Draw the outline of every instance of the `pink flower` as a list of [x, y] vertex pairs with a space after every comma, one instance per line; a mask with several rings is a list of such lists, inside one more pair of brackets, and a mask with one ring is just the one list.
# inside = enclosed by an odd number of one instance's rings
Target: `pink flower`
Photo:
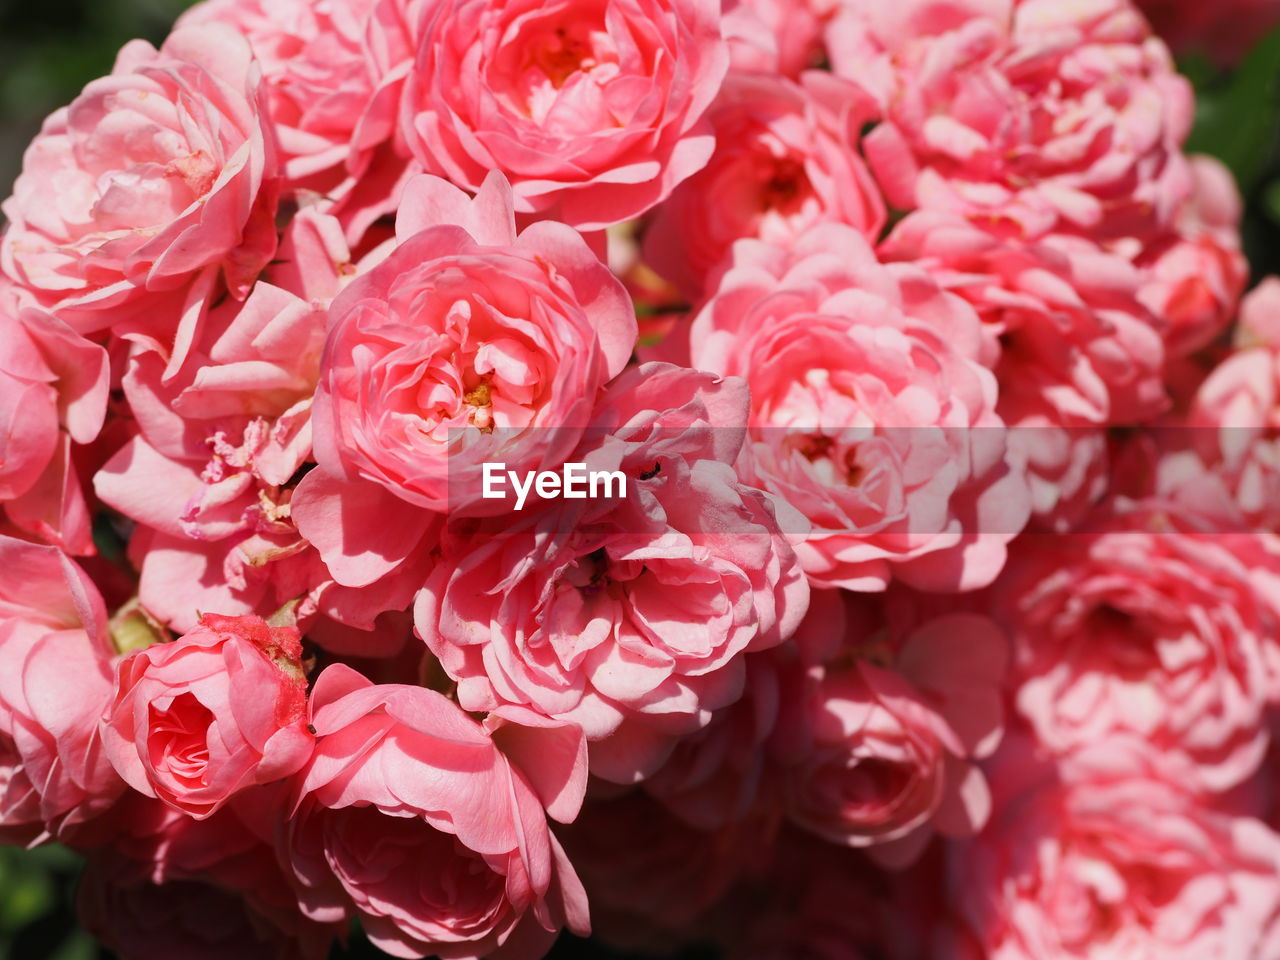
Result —
[[[79, 884], [77, 903], [81, 925], [116, 953], [138, 960], [164, 960], [178, 956], [200, 960], [225, 960], [229, 955], [251, 960], [321, 960], [329, 955], [330, 944], [346, 930], [337, 924], [320, 925], [303, 916], [269, 839], [263, 840], [234, 810], [226, 809], [206, 820], [194, 820], [157, 801], [132, 794], [113, 812], [123, 830], [110, 845], [92, 850]], [[275, 796], [254, 794], [246, 798], [256, 811], [277, 819], [285, 814]]]
[[1231, 66], [1243, 58], [1280, 20], [1280, 3], [1275, 0], [1235, 0], [1220, 4], [1209, 4], [1188, 0], [1137, 0], [1136, 4], [1151, 21], [1157, 33], [1179, 53], [1193, 51], [1208, 53], [1220, 65]]
[[111, 697], [111, 650], [102, 598], [86, 574], [56, 549], [0, 536], [0, 563], [7, 572], [0, 593], [0, 734], [0, 837], [6, 842], [33, 842], [41, 839], [74, 837], [75, 830], [107, 808], [124, 787], [104, 755], [97, 722]]
[[1153, 503], [1118, 507], [1114, 516], [1094, 521], [1089, 532], [1068, 536], [1030, 535], [1010, 559], [1010, 574], [997, 585], [995, 616], [1009, 627], [1014, 639], [1014, 679], [1017, 708], [1046, 749], [1057, 755], [1128, 736], [1152, 745], [1172, 778], [1197, 789], [1223, 791], [1239, 784], [1259, 766], [1269, 739], [1263, 720], [1274, 681], [1268, 668], [1277, 624], [1276, 611], [1254, 569], [1265, 560], [1256, 538], [1245, 534], [1210, 534], [1197, 519]]
[[1115, 248], [1131, 257], [1145, 275], [1140, 299], [1163, 322], [1163, 334], [1171, 357], [1183, 357], [1207, 345], [1232, 323], [1248, 278], [1248, 265], [1241, 250], [1242, 201], [1231, 173], [1218, 160], [1205, 156], [1189, 157], [1196, 190], [1170, 231], [1147, 242], [1120, 241]]
[[744, 653], [773, 647], [790, 635], [807, 606], [808, 587], [769, 497], [740, 483], [729, 465], [738, 447], [745, 404], [740, 383], [655, 363], [631, 370], [612, 385], [596, 416], [604, 439], [587, 441], [578, 456], [591, 469], [618, 470], [628, 477], [626, 499], [562, 500], [514, 526], [510, 521], [445, 538], [438, 563], [416, 601], [416, 630], [458, 685], [460, 702], [468, 709], [489, 709], [514, 702], [582, 727], [591, 743], [592, 772], [616, 782], [632, 782], [653, 771], [671, 751], [678, 737], [704, 727], [714, 711], [739, 699], [745, 678]]
[[580, 730], [511, 707], [495, 714], [482, 726], [441, 695], [418, 686], [377, 686], [348, 668], [335, 664], [318, 678], [311, 699], [311, 721], [317, 733], [315, 756], [298, 778], [297, 808], [286, 829], [284, 853], [296, 874], [304, 909], [312, 918], [329, 921], [355, 913], [373, 944], [398, 957], [436, 956], [450, 960], [495, 956], [533, 959], [542, 955], [562, 925], [586, 933], [586, 901], [573, 870], [546, 824], [545, 815], [567, 822], [576, 816], [586, 784], [586, 756]]
[[199, 820], [211, 816], [239, 791], [251, 785], [281, 780], [295, 772], [308, 760], [313, 742], [305, 729], [306, 685], [302, 670], [300, 640], [295, 627], [270, 627], [257, 616], [231, 617], [206, 614], [199, 627], [175, 641], [138, 650], [118, 664], [115, 697], [105, 713], [102, 736], [107, 755], [123, 779], [141, 793], [158, 798]]
[[109, 374], [106, 350], [82, 338], [51, 314], [29, 307], [14, 309], [12, 315], [0, 290], [0, 499], [10, 522], [23, 531], [76, 553], [91, 552], [88, 510], [72, 463], [72, 443], [87, 444], [99, 434], [106, 414]]
[[908, 0], [896, 4], [847, 4], [827, 35], [834, 69], [878, 94], [886, 120], [865, 139], [869, 159], [893, 207], [906, 210], [922, 207], [995, 222], [1016, 235], [1033, 238], [1052, 231], [1075, 231], [1092, 237], [1140, 235], [1171, 223], [1190, 188], [1190, 177], [1180, 150], [1190, 128], [1193, 104], [1189, 83], [1176, 73], [1169, 54], [1126, 0], [1066, 4], [1058, 0], [963, 0], [957, 3]]
[[[233, 296], [241, 298], [275, 250], [276, 144], [260, 99], [258, 71], [247, 43], [228, 27], [211, 26], [174, 31], [159, 52], [141, 40], [124, 46], [111, 76], [91, 82], [70, 106], [51, 115], [25, 155], [23, 172], [3, 210], [11, 223], [0, 244], [0, 267], [17, 283], [81, 332], [128, 325], [162, 336], [180, 360], [182, 343], [215, 274], [221, 274]], [[196, 301], [183, 317], [183, 293], [198, 276], [203, 278], [187, 299]], [[175, 299], [158, 299], [157, 294], [175, 292]]]
[[[973, 761], [990, 755], [1000, 741], [1002, 729], [1001, 689], [1006, 665], [1006, 640], [993, 622], [975, 614], [954, 613], [931, 618], [902, 637], [883, 629], [870, 636], [840, 635], [839, 599], [812, 608], [818, 619], [802, 631], [801, 655], [812, 663], [782, 691], [783, 713], [773, 747], [782, 765], [788, 815], [795, 824], [833, 843], [854, 847], [876, 847], [881, 861], [899, 866], [916, 858], [935, 829], [949, 836], [969, 836], [982, 828], [990, 811], [990, 795], [983, 775]], [[824, 644], [828, 650], [817, 662], [812, 662]]]
[[809, 231], [788, 248], [746, 240], [735, 246], [732, 264], [692, 326], [693, 365], [718, 373], [744, 377], [751, 388], [750, 434], [738, 467], [744, 477], [790, 504], [810, 521], [814, 529], [797, 551], [815, 585], [879, 591], [895, 576], [928, 590], [965, 590], [987, 585], [1004, 563], [1005, 546], [1027, 521], [1026, 481], [1007, 462], [1004, 425], [995, 411], [996, 381], [980, 363], [982, 330], [974, 311], [915, 266], [880, 264], [862, 236], [846, 226], [822, 225]]
[[178, 27], [223, 22], [247, 37], [261, 66], [269, 116], [278, 139], [284, 187], [320, 193], [337, 202], [334, 212], [355, 215], [354, 233], [358, 235], [375, 215], [392, 211], [392, 198], [409, 164], [391, 148], [399, 96], [414, 59], [417, 26], [423, 12], [417, 0], [361, 0], [332, 4], [295, 0], [204, 0], [179, 17]]
[[[795, 78], [807, 69], [819, 66], [825, 54], [824, 29], [841, 7], [839, 0], [802, 0], [798, 3], [787, 0], [743, 0], [735, 4], [726, 4], [725, 18], [726, 32], [732, 44], [734, 68]], [[735, 28], [733, 35], [728, 35], [731, 27]]]
[[481, 465], [498, 461], [517, 471], [559, 467], [578, 442], [602, 386], [625, 366], [636, 341], [635, 315], [623, 289], [577, 233], [561, 224], [540, 221], [516, 236], [510, 188], [496, 173], [473, 200], [437, 178], [420, 177], [406, 192], [398, 219], [399, 244], [382, 263], [354, 281], [333, 303], [315, 406], [315, 455], [321, 467], [302, 480], [293, 501], [293, 514], [303, 535], [320, 550], [336, 582], [358, 588], [384, 579], [432, 538], [441, 516], [508, 511], [509, 503], [481, 500]]
[[584, 230], [595, 230], [635, 217], [667, 197], [675, 185], [706, 164], [714, 143], [702, 116], [714, 98], [728, 66], [728, 51], [720, 31], [719, 4], [705, 0], [613, 0], [601, 3], [576, 2], [545, 6], [531, 0], [498, 3], [491, 0], [446, 0], [429, 12], [416, 62], [402, 102], [400, 131], [419, 163], [466, 189], [477, 190], [490, 170], [501, 170], [513, 184], [516, 211], [552, 217]]
[[1010, 444], [1027, 464], [1035, 515], [1046, 527], [1069, 528], [1105, 488], [1107, 468], [1104, 427], [1139, 423], [1162, 413], [1168, 403], [1163, 379], [1165, 322], [1153, 315], [1143, 302], [1144, 276], [1128, 259], [1080, 236], [1048, 235], [1033, 243], [1011, 241], [954, 215], [919, 210], [901, 222], [882, 247], [882, 254], [893, 261], [910, 261], [927, 270], [946, 289], [963, 297], [974, 307], [983, 323], [983, 359], [994, 368], [1000, 387], [997, 411], [1011, 427]]
[[695, 301], [702, 295], [708, 272], [724, 260], [733, 242], [747, 236], [785, 245], [808, 226], [825, 221], [846, 222], [874, 241], [885, 223], [884, 203], [857, 149], [862, 126], [875, 115], [876, 106], [854, 85], [817, 71], [808, 71], [797, 83], [778, 77], [731, 73], [708, 114], [717, 139], [717, 148], [706, 167], [681, 184], [658, 210], [645, 238], [646, 259], [659, 273], [677, 284]]
[[1261, 821], [1214, 812], [1154, 773], [1131, 743], [1110, 739], [1097, 745], [1089, 770], [1064, 783], [1044, 782], [1011, 793], [999, 806], [987, 831], [952, 851], [949, 890], [962, 929], [962, 941], [937, 955], [989, 958], [993, 960], [1063, 960], [1087, 956], [1144, 960], [1198, 960], [1212, 956], [1259, 960], [1280, 950], [1280, 885], [1274, 867], [1280, 855], [1280, 840]]

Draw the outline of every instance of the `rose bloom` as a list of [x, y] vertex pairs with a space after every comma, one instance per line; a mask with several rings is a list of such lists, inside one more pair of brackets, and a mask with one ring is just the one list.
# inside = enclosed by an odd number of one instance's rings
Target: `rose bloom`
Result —
[[538, 222], [516, 235], [510, 186], [496, 173], [473, 200], [443, 181], [427, 176], [414, 181], [406, 192], [397, 220], [398, 245], [383, 262], [350, 284], [333, 303], [314, 407], [315, 455], [321, 467], [304, 477], [292, 499], [292, 514], [304, 536], [319, 549], [336, 582], [358, 588], [379, 581], [430, 542], [441, 515], [507, 512], [510, 504], [481, 498], [482, 463], [501, 462], [518, 471], [558, 468], [586, 428], [599, 391], [627, 363], [636, 340], [635, 314], [623, 288], [577, 233], [560, 223]]
[[440, 558], [415, 603], [416, 630], [458, 685], [459, 700], [469, 710], [491, 709], [500, 703], [517, 703], [582, 727], [591, 742], [592, 773], [617, 782], [635, 782], [658, 767], [682, 736], [705, 726], [714, 711], [739, 699], [745, 680], [744, 654], [777, 645], [792, 632], [807, 607], [808, 587], [768, 496], [739, 482], [730, 464], [741, 440], [745, 403], [742, 384], [684, 368], [647, 363], [614, 382], [596, 417], [604, 437], [575, 455], [591, 469], [619, 470], [627, 477], [626, 499], [562, 500], [514, 524], [511, 519], [444, 538]]
[[715, 143], [703, 115], [716, 94], [728, 65], [728, 49], [722, 37], [718, 4], [704, 0], [585, 0], [547, 5], [532, 1], [448, 0], [431, 9], [401, 107], [400, 130], [419, 164], [474, 192], [490, 170], [501, 170], [512, 183], [517, 211], [550, 217], [590, 231], [635, 217], [665, 199], [675, 185], [706, 164]]
[[1014, 641], [1014, 676], [1016, 706], [1047, 750], [1059, 754], [1128, 735], [1153, 745], [1177, 781], [1205, 790], [1222, 791], [1238, 785], [1256, 770], [1269, 743], [1264, 717], [1273, 680], [1267, 667], [1275, 641], [1276, 609], [1265, 593], [1256, 568], [1269, 561], [1252, 535], [1207, 532], [1199, 518], [1156, 501], [1120, 505], [1089, 524], [1089, 532], [1069, 536], [1029, 535], [1010, 559], [1010, 574], [996, 586], [994, 616], [1010, 628]]
[[961, 591], [986, 585], [1000, 572], [1007, 544], [1026, 523], [1028, 505], [1025, 481], [1007, 460], [1004, 424], [995, 412], [996, 380], [980, 362], [982, 331], [977, 316], [963, 300], [940, 289], [924, 271], [910, 265], [881, 265], [863, 237], [844, 225], [820, 225], [785, 248], [756, 241], [740, 241], [714, 295], [695, 319], [691, 332], [693, 365], [718, 373], [744, 377], [751, 388], [750, 433], [738, 467], [744, 478], [786, 501], [812, 523], [813, 531], [797, 550], [813, 584], [866, 591], [883, 589], [895, 575], [922, 589]]
[[411, 164], [392, 148], [398, 98], [414, 58], [417, 22], [423, 13], [417, 0], [349, 0], [337, 3], [308, 0], [206, 0], [185, 12], [178, 20], [178, 27], [217, 22], [228, 24], [248, 39], [261, 66], [266, 103], [279, 143], [280, 161], [285, 187], [323, 194], [358, 236], [377, 215], [393, 210], [392, 200]]
[[[1261, 960], [1280, 951], [1280, 883], [1275, 875], [1280, 841], [1260, 820], [1217, 813], [1151, 769], [1143, 748], [1119, 738], [1098, 742], [1065, 783], [1043, 778], [1003, 799], [985, 832], [952, 848], [947, 892], [963, 933], [957, 942], [934, 955], [1009, 960], [1054, 960], [1084, 957], [1131, 960], [1200, 960], [1204, 957]], [[1020, 751], [1007, 765], [1026, 766], [1026, 754]]]
[[[131, 324], [174, 342], [175, 366], [181, 360], [183, 336], [187, 336], [217, 274], [234, 297], [243, 298], [254, 278], [276, 250], [275, 212], [278, 189], [275, 140], [261, 98], [258, 69], [247, 42], [228, 27], [210, 26], [175, 30], [158, 52], [142, 40], [123, 47], [111, 75], [91, 82], [72, 104], [50, 116], [26, 153], [13, 196], [2, 207], [10, 224], [0, 244], [0, 268], [26, 291], [82, 332]], [[183, 290], [201, 277], [183, 308]], [[157, 297], [174, 291], [173, 300]]]
[[9, 522], [25, 533], [78, 554], [93, 552], [89, 514], [74, 466], [72, 444], [86, 444], [96, 439], [106, 415], [109, 375], [107, 351], [75, 333], [57, 318], [36, 308], [23, 307], [0, 288], [0, 499]]
[[104, 755], [97, 722], [111, 697], [113, 652], [107, 633], [107, 617], [102, 598], [88, 576], [57, 549], [0, 536], [0, 562], [7, 572], [0, 594], [0, 720], [0, 839], [7, 843], [32, 843], [51, 838], [72, 839], [77, 829], [111, 805], [124, 787]]
[[1193, 103], [1190, 84], [1176, 72], [1168, 52], [1126, 0], [1071, 4], [1056, 0], [966, 0], [951, 4], [906, 0], [896, 4], [846, 4], [827, 35], [834, 70], [877, 93], [886, 119], [865, 140], [867, 156], [893, 207], [908, 210], [918, 207], [960, 213], [1021, 236], [1035, 237], [1051, 231], [1073, 231], [1094, 237], [1140, 235], [1171, 222], [1190, 189], [1190, 176], [1180, 150], [1191, 126]]
[[1011, 240], [955, 214], [919, 210], [905, 218], [881, 247], [881, 255], [892, 261], [912, 262], [927, 270], [946, 289], [968, 300], [983, 323], [983, 361], [993, 367], [1000, 385], [997, 410], [1010, 427], [1009, 444], [1026, 463], [1034, 514], [1039, 524], [1052, 529], [1070, 529], [1105, 491], [1108, 473], [1106, 426], [1138, 424], [1162, 413], [1168, 404], [1163, 376], [1170, 320], [1153, 313], [1143, 300], [1149, 289], [1146, 273], [1126, 256], [1081, 237], [1053, 233], [1032, 242]]
[[585, 747], [579, 730], [512, 707], [491, 715], [483, 727], [444, 696], [422, 687], [374, 684], [346, 666], [333, 665], [316, 680], [311, 699], [311, 722], [317, 733], [315, 756], [298, 777], [296, 808], [285, 829], [283, 854], [295, 872], [304, 913], [326, 923], [355, 914], [374, 945], [397, 957], [435, 956], [449, 960], [498, 956], [532, 960], [543, 955], [562, 925], [586, 934], [586, 897], [545, 816], [571, 822], [580, 807], [586, 781]]
[[103, 818], [110, 842], [88, 850], [88, 862], [78, 885], [77, 906], [81, 926], [116, 953], [131, 960], [165, 960], [177, 956], [211, 960], [224, 960], [229, 956], [270, 960], [319, 960], [328, 956], [334, 939], [347, 933], [343, 924], [318, 924], [301, 914], [287, 874], [279, 862], [270, 838], [277, 822], [285, 816], [282, 790], [261, 788], [244, 794], [210, 818], [196, 820], [160, 801], [129, 792]]
[[295, 773], [309, 758], [313, 741], [305, 728], [306, 684], [301, 665], [301, 644], [296, 627], [272, 627], [255, 616], [230, 617], [206, 614], [197, 628], [177, 640], [140, 649], [119, 663], [114, 697], [105, 714], [102, 735], [106, 753], [122, 778], [141, 794], [157, 797], [197, 819], [209, 818], [235, 794], [248, 786], [276, 781]]
[[915, 860], [935, 830], [949, 836], [969, 836], [982, 828], [990, 811], [990, 793], [976, 761], [993, 753], [1002, 735], [1001, 689], [1007, 661], [1007, 641], [993, 621], [972, 613], [951, 613], [930, 617], [907, 631], [880, 626], [879, 605], [847, 594], [848, 617], [842, 615], [840, 595], [825, 591], [799, 632], [800, 670], [792, 669], [780, 695], [782, 715], [770, 747], [781, 763], [787, 813], [793, 823], [833, 844], [873, 848], [878, 861], [898, 867]]
[[798, 83], [778, 77], [731, 73], [708, 114], [718, 145], [707, 166], [676, 188], [671, 197], [659, 207], [645, 237], [645, 261], [696, 301], [702, 296], [708, 272], [725, 258], [734, 241], [752, 236], [783, 245], [814, 223], [829, 221], [848, 223], [874, 242], [885, 222], [884, 203], [857, 149], [862, 127], [877, 110], [869, 97], [852, 84], [814, 70], [803, 74]]

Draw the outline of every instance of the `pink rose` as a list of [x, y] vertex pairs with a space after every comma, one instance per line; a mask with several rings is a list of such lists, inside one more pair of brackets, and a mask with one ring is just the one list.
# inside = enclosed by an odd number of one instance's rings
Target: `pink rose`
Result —
[[1211, 534], [1198, 519], [1155, 503], [1118, 506], [1113, 516], [1094, 520], [1087, 532], [1068, 536], [1030, 535], [1021, 542], [996, 590], [995, 617], [1009, 626], [1013, 639], [1016, 706], [1046, 749], [1057, 755], [1129, 735], [1153, 746], [1173, 778], [1197, 789], [1223, 791], [1239, 784], [1258, 767], [1269, 741], [1264, 719], [1274, 679], [1268, 667], [1277, 627], [1276, 611], [1254, 569], [1265, 561], [1256, 538], [1245, 534]]
[[353, 234], [358, 236], [375, 216], [393, 210], [392, 199], [410, 165], [390, 144], [395, 131], [397, 103], [414, 58], [417, 27], [425, 6], [416, 0], [361, 0], [330, 4], [294, 0], [204, 0], [178, 19], [178, 27], [224, 22], [247, 38], [261, 67], [266, 104], [279, 142], [280, 162], [285, 187], [320, 194], [338, 203], [331, 209], [349, 223], [354, 216]]
[[1067, 4], [1057, 0], [962, 0], [956, 3], [907, 0], [895, 4], [846, 4], [827, 35], [834, 69], [878, 94], [886, 119], [865, 140], [867, 155], [893, 207], [908, 210], [920, 207], [996, 222], [1005, 230], [1030, 239], [1052, 231], [1074, 231], [1095, 237], [1141, 234], [1170, 224], [1190, 189], [1190, 177], [1180, 149], [1190, 129], [1193, 107], [1190, 84], [1175, 72], [1171, 57], [1127, 0]]
[[801, 654], [812, 664], [782, 690], [783, 715], [772, 747], [782, 765], [788, 815], [792, 822], [830, 842], [851, 847], [875, 847], [880, 861], [899, 866], [917, 857], [935, 829], [949, 836], [969, 836], [982, 828], [990, 811], [990, 793], [975, 761], [992, 754], [1002, 732], [1001, 688], [1006, 666], [1007, 641], [993, 622], [975, 614], [955, 613], [930, 618], [904, 635], [883, 628], [871, 636], [857, 635], [865, 615], [858, 609], [848, 636], [842, 635], [840, 611], [814, 606], [818, 619], [802, 630]]
[[584, 230], [595, 230], [635, 217], [667, 198], [674, 186], [707, 163], [715, 142], [702, 116], [714, 98], [728, 66], [728, 50], [722, 37], [718, 4], [704, 0], [623, 0], [543, 6], [531, 0], [498, 3], [491, 0], [446, 0], [429, 12], [417, 59], [402, 101], [400, 131], [419, 163], [466, 189], [477, 190], [490, 170], [500, 170], [512, 181], [516, 211], [554, 218]]
[[954, 215], [919, 210], [901, 222], [882, 247], [882, 255], [893, 261], [910, 261], [927, 270], [946, 289], [968, 300], [983, 321], [983, 361], [994, 368], [1000, 387], [997, 409], [1010, 428], [1010, 444], [1027, 464], [1035, 516], [1050, 528], [1069, 528], [1105, 489], [1107, 462], [1103, 427], [1141, 423], [1163, 412], [1168, 403], [1164, 382], [1164, 335], [1169, 324], [1153, 315], [1143, 301], [1145, 275], [1125, 257], [1082, 237], [1049, 234], [1032, 243], [1011, 241]]
[[[122, 830], [109, 846], [92, 849], [79, 884], [77, 903], [81, 925], [111, 950], [131, 960], [167, 960], [176, 956], [196, 960], [225, 960], [230, 956], [252, 960], [324, 960], [334, 939], [347, 931], [338, 924], [319, 924], [302, 916], [286, 875], [277, 862], [273, 846], [230, 807], [205, 820], [195, 820], [159, 802], [131, 793], [113, 814]], [[278, 818], [285, 814], [274, 795], [247, 795], [255, 811]]]
[[1206, 156], [1191, 156], [1188, 161], [1194, 180], [1194, 192], [1170, 231], [1147, 242], [1120, 241], [1115, 248], [1131, 257], [1144, 273], [1141, 301], [1163, 322], [1163, 334], [1171, 357], [1183, 357], [1209, 344], [1231, 324], [1248, 279], [1248, 264], [1241, 250], [1242, 201], [1231, 172], [1217, 160]]
[[[1084, 957], [1113, 957], [1128, 960], [1199, 960], [1210, 957], [1262, 960], [1280, 951], [1280, 883], [1276, 875], [1280, 841], [1261, 821], [1210, 810], [1145, 765], [1142, 751], [1120, 738], [1097, 743], [1092, 761], [1068, 782], [1043, 781], [1008, 792], [985, 832], [951, 851], [949, 894], [962, 931], [961, 941], [935, 955], [1012, 960], [1054, 960]], [[1024, 766], [1025, 757], [1013, 757], [1009, 765]]]
[[725, 25], [733, 56], [733, 67], [766, 74], [777, 74], [796, 79], [807, 69], [819, 67], [825, 55], [824, 31], [828, 23], [840, 10], [841, 0], [741, 0], [725, 5]]
[[440, 694], [417, 686], [375, 685], [351, 669], [335, 664], [317, 679], [311, 698], [311, 721], [317, 733], [315, 756], [297, 779], [297, 807], [284, 833], [284, 853], [295, 871], [305, 913], [329, 922], [354, 913], [375, 945], [397, 957], [437, 956], [449, 960], [495, 956], [533, 959], [543, 954], [562, 925], [586, 933], [586, 900], [575, 874], [544, 818], [570, 821], [576, 816], [586, 784], [586, 754], [580, 731], [512, 707], [494, 714], [482, 726]]
[[92, 552], [88, 511], [72, 459], [73, 444], [86, 444], [96, 439], [106, 415], [109, 373], [107, 351], [75, 333], [58, 319], [38, 309], [7, 302], [0, 290], [0, 498], [9, 521], [22, 531], [75, 553]]
[[295, 627], [271, 627], [257, 616], [227, 617], [206, 613], [199, 627], [173, 642], [156, 644], [137, 651], [119, 663], [114, 699], [105, 712], [102, 736], [107, 755], [122, 778], [143, 795], [156, 797], [197, 819], [207, 819], [244, 787], [284, 779], [299, 769], [309, 758], [313, 741], [305, 728], [306, 684], [301, 665], [301, 644]]
[[741, 440], [745, 401], [740, 383], [685, 369], [649, 363], [620, 376], [602, 400], [596, 422], [605, 436], [587, 440], [578, 456], [591, 469], [618, 470], [628, 478], [626, 499], [562, 500], [516, 524], [504, 516], [500, 524], [444, 537], [440, 559], [416, 601], [416, 630], [458, 685], [459, 702], [472, 711], [514, 702], [582, 727], [590, 740], [593, 773], [616, 782], [632, 782], [655, 770], [680, 737], [705, 726], [714, 711], [739, 699], [745, 679], [744, 654], [777, 645], [788, 637], [807, 608], [808, 588], [786, 535], [780, 530], [771, 498], [740, 483], [729, 465]]
[[540, 221], [516, 236], [510, 187], [495, 173], [474, 200], [437, 178], [421, 177], [406, 190], [397, 225], [399, 243], [385, 260], [355, 281], [333, 302], [315, 406], [315, 455], [321, 466], [303, 479], [292, 502], [293, 515], [304, 536], [318, 548], [336, 581], [354, 588], [382, 581], [412, 556], [428, 550], [442, 515], [507, 512], [509, 504], [481, 499], [483, 462], [503, 462], [514, 471], [560, 467], [583, 433], [600, 389], [627, 363], [636, 340], [635, 315], [623, 288], [577, 233], [561, 224]]
[[749, 236], [784, 245], [809, 226], [824, 221], [846, 222], [874, 242], [885, 222], [884, 204], [857, 148], [862, 126], [875, 116], [876, 106], [855, 85], [818, 71], [808, 71], [797, 83], [778, 77], [731, 73], [708, 114], [718, 145], [707, 166], [680, 185], [658, 209], [644, 239], [647, 263], [697, 301], [702, 295], [709, 271], [723, 261], [734, 241]]
[[[257, 68], [247, 42], [227, 27], [213, 26], [176, 30], [158, 52], [142, 40], [124, 46], [111, 76], [91, 82], [70, 106], [51, 115], [25, 155], [23, 172], [3, 210], [11, 223], [0, 244], [0, 269], [81, 332], [129, 326], [156, 332], [173, 346], [175, 367], [181, 358], [183, 343], [216, 274], [220, 273], [233, 296], [240, 298], [275, 251], [276, 168], [275, 141], [261, 101]], [[183, 293], [200, 276], [188, 299], [190, 306], [183, 314]], [[174, 292], [176, 299], [157, 299], [156, 294]]]
[[810, 230], [787, 249], [754, 241], [740, 241], [714, 295], [692, 326], [692, 364], [717, 373], [744, 377], [751, 388], [750, 435], [739, 464], [744, 479], [779, 497], [808, 518], [814, 529], [797, 551], [814, 585], [879, 591], [895, 576], [926, 589], [965, 590], [989, 584], [1003, 565], [1006, 544], [1027, 521], [1026, 483], [1007, 461], [1004, 425], [995, 411], [996, 381], [979, 362], [983, 331], [973, 310], [914, 266], [880, 264], [862, 236], [844, 225], [823, 225]]
[[1179, 53], [1190, 51], [1207, 53], [1222, 66], [1232, 66], [1242, 59], [1280, 20], [1280, 3], [1275, 0], [1232, 0], [1226, 3], [1210, 4], [1189, 0], [1137, 0], [1136, 4], [1151, 21], [1157, 33]]
[[104, 754], [97, 721], [111, 698], [112, 656], [103, 600], [86, 574], [57, 549], [0, 536], [0, 564], [7, 572], [0, 593], [0, 782], [0, 838], [9, 843], [73, 837], [77, 828], [106, 809], [124, 788]]

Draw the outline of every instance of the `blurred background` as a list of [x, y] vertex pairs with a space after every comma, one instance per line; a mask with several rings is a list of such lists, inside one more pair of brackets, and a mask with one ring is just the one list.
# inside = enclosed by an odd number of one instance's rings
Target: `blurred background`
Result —
[[[188, 5], [184, 0], [0, 0], [0, 196], [7, 196], [21, 166], [22, 151], [49, 112], [70, 101], [87, 81], [110, 72], [117, 49], [130, 38], [141, 37], [159, 44], [178, 13]], [[1194, 53], [1180, 59], [1181, 70], [1194, 81], [1198, 95], [1197, 123], [1188, 147], [1191, 152], [1209, 153], [1221, 159], [1234, 172], [1246, 205], [1244, 236], [1254, 281], [1280, 268], [1280, 29], [1259, 37], [1251, 52], [1235, 67], [1225, 69]], [[78, 862], [73, 853], [55, 846], [29, 851], [0, 847], [0, 960], [95, 960], [108, 956], [75, 926], [73, 905]], [[549, 960], [625, 960], [622, 956], [572, 938], [562, 940]], [[349, 950], [335, 953], [335, 959], [383, 956], [356, 939]], [[694, 952], [680, 960], [707, 960], [711, 955]]]

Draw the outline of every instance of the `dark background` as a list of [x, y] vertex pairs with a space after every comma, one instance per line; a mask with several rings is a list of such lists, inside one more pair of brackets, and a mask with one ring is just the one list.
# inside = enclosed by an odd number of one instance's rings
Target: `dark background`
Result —
[[[0, 0], [0, 196], [7, 196], [21, 165], [21, 153], [47, 113], [70, 101], [87, 81], [109, 72], [117, 49], [127, 40], [140, 36], [158, 44], [187, 0]], [[1234, 71], [1220, 72], [1198, 58], [1185, 58], [1180, 65], [1196, 84], [1199, 100], [1196, 126], [1188, 150], [1213, 154], [1226, 163], [1236, 176], [1247, 205], [1244, 235], [1255, 282], [1266, 274], [1280, 272], [1280, 154], [1277, 150], [1280, 108], [1280, 33], [1262, 38], [1250, 57]], [[76, 926], [72, 907], [78, 859], [58, 846], [29, 851], [0, 847], [0, 960], [95, 960], [106, 955]], [[623, 955], [565, 936], [550, 956], [550, 960], [628, 960]], [[335, 952], [335, 958], [370, 958], [384, 956], [357, 939], [349, 950]], [[679, 960], [710, 960], [711, 954], [695, 950]]]

